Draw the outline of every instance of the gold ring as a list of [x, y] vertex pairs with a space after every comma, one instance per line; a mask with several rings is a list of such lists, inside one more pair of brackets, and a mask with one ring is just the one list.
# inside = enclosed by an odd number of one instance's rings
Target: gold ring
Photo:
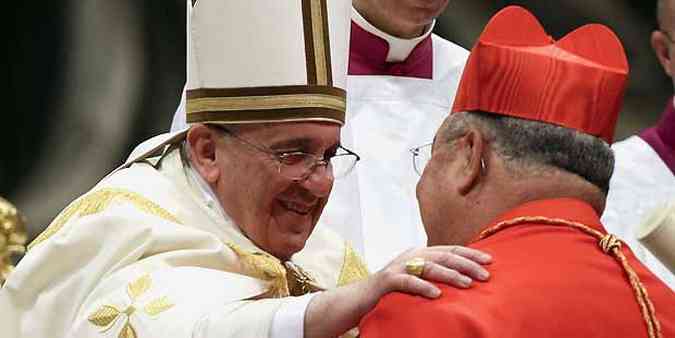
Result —
[[419, 277], [423, 275], [425, 264], [425, 260], [422, 258], [417, 257], [411, 259], [406, 262], [405, 267], [406, 273]]

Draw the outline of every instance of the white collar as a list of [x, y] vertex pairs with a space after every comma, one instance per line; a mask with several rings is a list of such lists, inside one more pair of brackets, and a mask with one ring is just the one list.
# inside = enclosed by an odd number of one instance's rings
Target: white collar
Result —
[[385, 40], [389, 46], [388, 54], [385, 62], [400, 62], [406, 60], [414, 48], [422, 41], [430, 35], [435, 25], [436, 19], [430, 24], [422, 35], [416, 38], [408, 39], [399, 38], [391, 35], [377, 28], [370, 23], [352, 6], [352, 19], [355, 23], [368, 32]]

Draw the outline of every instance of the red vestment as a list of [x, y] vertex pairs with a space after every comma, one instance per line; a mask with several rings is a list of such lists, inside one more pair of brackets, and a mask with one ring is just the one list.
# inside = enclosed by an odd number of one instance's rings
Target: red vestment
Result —
[[[492, 276], [487, 283], [476, 282], [470, 289], [462, 290], [439, 284], [443, 295], [435, 300], [398, 293], [387, 295], [361, 322], [361, 336], [365, 338], [464, 337], [647, 337], [647, 330], [638, 303], [624, 271], [615, 259], [601, 250], [596, 238], [579, 230], [566, 226], [525, 223], [504, 229], [484, 239], [476, 241], [468, 246], [490, 253], [495, 261], [487, 267]], [[584, 224], [593, 229], [605, 232], [597, 214], [587, 203], [573, 199], [554, 199], [526, 203], [500, 216], [493, 224], [523, 216], [538, 216], [563, 219]], [[662, 283], [637, 260], [627, 246], [623, 246], [622, 251], [644, 285], [653, 304], [661, 327], [662, 337], [675, 337], [675, 293]]]

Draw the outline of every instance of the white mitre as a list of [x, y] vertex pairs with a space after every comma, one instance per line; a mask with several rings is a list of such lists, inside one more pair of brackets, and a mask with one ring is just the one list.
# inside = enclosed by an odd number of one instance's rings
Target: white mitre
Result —
[[[179, 110], [185, 112], [185, 116], [176, 117], [171, 132], [159, 135], [140, 144], [128, 158], [127, 165], [161, 151], [165, 145], [183, 140], [191, 123], [233, 124], [271, 122], [315, 121], [332, 122], [343, 125], [345, 120], [346, 100], [346, 83], [351, 6], [348, 1], [340, 0], [267, 1], [263, 0], [231, 1], [213, 1], [199, 0], [194, 5], [188, 18], [187, 82]], [[238, 13], [234, 17], [227, 13]]]

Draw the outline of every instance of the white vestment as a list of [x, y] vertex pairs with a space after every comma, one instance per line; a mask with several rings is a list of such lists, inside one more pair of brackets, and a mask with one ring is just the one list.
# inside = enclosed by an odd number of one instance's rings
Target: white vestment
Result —
[[355, 246], [362, 253], [371, 271], [378, 270], [406, 249], [426, 245], [426, 237], [419, 212], [415, 190], [419, 177], [414, 171], [410, 149], [431, 142], [438, 128], [449, 113], [468, 53], [465, 49], [432, 34], [433, 62], [433, 79], [426, 79], [398, 76], [350, 75], [347, 79], [347, 124], [342, 130], [342, 144], [358, 153], [361, 157], [354, 171], [348, 176], [336, 182], [319, 224], [332, 228]]
[[[218, 205], [199, 190], [178, 147], [174, 147], [161, 158], [153, 158], [137, 163], [108, 176], [89, 192], [70, 204], [31, 245], [31, 249], [0, 291], [0, 332], [12, 338], [97, 337], [150, 338], [155, 337], [270, 337], [278, 309], [299, 298], [289, 296], [296, 287], [304, 285], [289, 277], [294, 270], [254, 245], [221, 211]], [[366, 271], [353, 249], [333, 234], [318, 228], [310, 237], [305, 248], [291, 259], [320, 289], [332, 288], [363, 278]]]
[[635, 229], [654, 208], [675, 198], [675, 177], [656, 152], [643, 140], [637, 136], [633, 136], [625, 140], [611, 145], [615, 155], [615, 167], [610, 183], [610, 187], [605, 210], [601, 219], [607, 231], [616, 235], [627, 243], [639, 260], [672, 289], [675, 290], [675, 276], [636, 239]]

